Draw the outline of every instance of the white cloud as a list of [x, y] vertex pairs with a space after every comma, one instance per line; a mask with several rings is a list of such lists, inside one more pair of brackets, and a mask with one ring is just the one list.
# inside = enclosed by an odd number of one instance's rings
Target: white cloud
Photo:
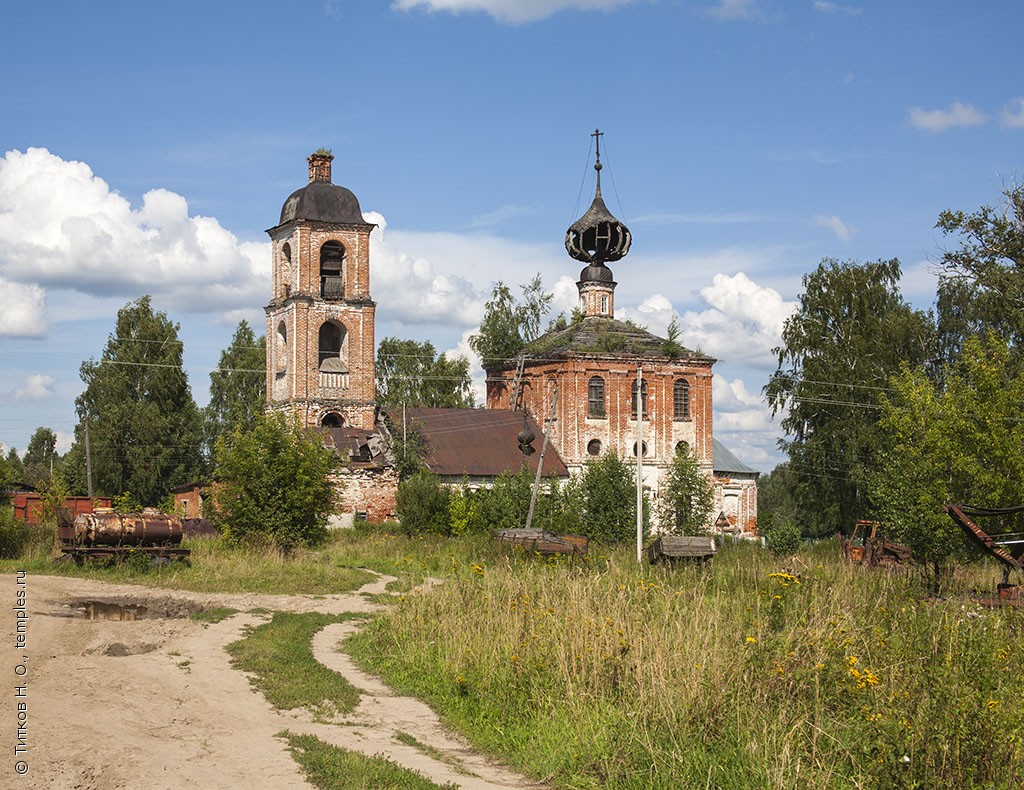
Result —
[[11, 401], [38, 401], [48, 399], [54, 395], [53, 386], [56, 382], [51, 376], [43, 374], [31, 374], [26, 377], [24, 384], [7, 393]]
[[[39, 147], [8, 152], [0, 159], [0, 277], [30, 289], [37, 314], [42, 314], [43, 289], [64, 289], [95, 296], [137, 297], [149, 292], [163, 304], [187, 312], [217, 312], [264, 302], [270, 289], [270, 243], [241, 243], [214, 218], [189, 215], [186, 198], [159, 187], [146, 193], [138, 210], [113, 190], [84, 163], [64, 160]], [[36, 334], [41, 321], [35, 320]]]
[[775, 367], [771, 349], [779, 344], [784, 323], [797, 307], [797, 302], [787, 302], [773, 289], [758, 285], [741, 272], [735, 275], [715, 274], [711, 285], [701, 289], [700, 296], [709, 307], [700, 311], [688, 311], [681, 316], [684, 346], [692, 347], [699, 346], [701, 350], [731, 364], [742, 362], [756, 368], [767, 369]]
[[479, 228], [490, 227], [501, 223], [509, 219], [531, 213], [532, 210], [526, 207], [514, 205], [505, 205], [491, 212], [475, 217], [471, 220], [470, 227], [475, 228]]
[[843, 5], [825, 0], [813, 0], [812, 4], [815, 10], [828, 14], [845, 14], [855, 16], [862, 13], [862, 9], [854, 6]]
[[579, 291], [575, 279], [565, 275], [561, 275], [550, 289], [553, 296], [550, 311], [551, 315], [556, 316], [564, 312], [568, 317], [579, 305]]
[[622, 320], [629, 320], [642, 326], [646, 326], [649, 331], [664, 338], [671, 320], [678, 315], [671, 302], [663, 294], [657, 293], [647, 297], [637, 308], [626, 308], [616, 309], [616, 316]]
[[1018, 97], [1007, 103], [1002, 112], [1000, 118], [1000, 125], [1006, 128], [1024, 128], [1024, 97]]
[[856, 232], [856, 230], [848, 226], [836, 215], [819, 215], [814, 218], [814, 226], [826, 228], [832, 231], [841, 242], [848, 243], [851, 241]]
[[988, 121], [988, 116], [976, 107], [958, 102], [954, 102], [945, 110], [925, 110], [920, 107], [914, 107], [909, 110], [909, 120], [914, 127], [931, 134], [939, 133], [952, 128], [964, 128], [982, 125]]
[[482, 367], [480, 356], [469, 346], [469, 338], [478, 331], [478, 326], [464, 331], [459, 341], [454, 348], [447, 349], [443, 353], [450, 358], [460, 356], [466, 357], [469, 362], [469, 371], [475, 405], [479, 407], [486, 404], [486, 385], [485, 380], [486, 374]]
[[756, 0], [718, 0], [717, 4], [704, 9], [705, 15], [720, 21], [736, 21], [756, 19], [760, 17], [760, 12], [757, 6]]
[[586, 11], [598, 10], [607, 11], [634, 2], [634, 0], [394, 0], [391, 8], [406, 11], [421, 7], [430, 12], [445, 12], [458, 13], [466, 11], [484, 12], [501, 22], [516, 24], [544, 19], [559, 11], [570, 8]]
[[[386, 234], [387, 222], [378, 212], [364, 212], [364, 219], [379, 226], [371, 233], [371, 256], [373, 267], [371, 286], [376, 299], [381, 305], [380, 314], [387, 320], [418, 324], [452, 324], [467, 326], [478, 324], [483, 315], [484, 294], [478, 291], [470, 281], [456, 273], [436, 273], [434, 263], [427, 257], [413, 257], [389, 242]], [[432, 236], [450, 236], [453, 243], [460, 238], [452, 234], [428, 234]]]
[[25, 285], [12, 282], [0, 275], [0, 291], [3, 295], [2, 302], [3, 308], [0, 312], [0, 336], [29, 337], [37, 337], [45, 334], [47, 326], [45, 315], [46, 311], [45, 292], [39, 286], [31, 284]]

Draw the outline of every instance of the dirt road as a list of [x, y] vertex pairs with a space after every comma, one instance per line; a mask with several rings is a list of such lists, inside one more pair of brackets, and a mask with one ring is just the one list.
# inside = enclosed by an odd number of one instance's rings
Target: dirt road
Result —
[[[240, 638], [243, 627], [265, 621], [266, 615], [244, 613], [252, 609], [331, 613], [372, 612], [378, 608], [361, 593], [383, 592], [384, 578], [353, 594], [313, 597], [179, 592], [61, 577], [2, 575], [0, 581], [4, 642], [0, 673], [0, 786], [14, 788], [68, 788], [91, 790], [118, 788], [309, 788], [283, 741], [274, 735], [284, 730], [312, 734], [327, 742], [370, 755], [383, 755], [440, 783], [452, 782], [462, 788], [521, 788], [538, 786], [475, 753], [465, 742], [445, 730], [426, 706], [414, 699], [397, 696], [376, 679], [362, 674], [337, 647], [338, 641], [359, 625], [349, 622], [329, 626], [314, 637], [313, 650], [319, 661], [342, 674], [363, 693], [359, 708], [339, 724], [315, 723], [309, 714], [277, 711], [251, 686], [245, 674], [231, 667], [224, 646]], [[147, 607], [145, 620], [84, 619], [88, 601], [114, 605], [114, 616], [129, 616], [135, 606]], [[207, 626], [186, 618], [189, 612], [219, 606], [231, 607], [244, 612]], [[405, 732], [444, 755], [440, 761], [395, 740], [394, 733]], [[27, 622], [22, 647], [18, 642], [18, 621]]]

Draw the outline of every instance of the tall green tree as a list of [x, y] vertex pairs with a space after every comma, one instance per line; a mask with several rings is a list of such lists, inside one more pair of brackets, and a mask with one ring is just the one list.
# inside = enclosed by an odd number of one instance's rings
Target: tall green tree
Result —
[[[1024, 422], [1024, 376], [1009, 366], [1011, 351], [1006, 341], [992, 333], [966, 339], [960, 361], [946, 365], [940, 385], [927, 377], [922, 369], [905, 367], [892, 378], [892, 389], [882, 400], [878, 462], [868, 479], [870, 495], [879, 518], [897, 539], [907, 544], [933, 571], [933, 582], [938, 585], [942, 564], [964, 548], [963, 536], [941, 509], [944, 503], [963, 502], [980, 507], [999, 508], [1024, 504], [1024, 445], [1020, 440], [1020, 427]], [[995, 531], [1022, 529], [1020, 513], [989, 528]]]
[[539, 272], [531, 281], [521, 286], [522, 301], [517, 300], [504, 282], [498, 281], [493, 288], [491, 299], [486, 303], [484, 316], [478, 332], [469, 338], [470, 347], [482, 358], [484, 368], [492, 367], [516, 356], [523, 347], [540, 336], [542, 322], [549, 310], [554, 294], [544, 291]]
[[467, 357], [459, 355], [449, 359], [444, 352], [438, 356], [430, 341], [420, 342], [389, 337], [382, 340], [378, 347], [376, 363], [376, 387], [378, 404], [394, 408], [404, 405], [412, 407], [445, 407], [470, 408], [474, 405]]
[[1024, 185], [1013, 185], [1003, 190], [1003, 204], [998, 207], [984, 206], [972, 213], [949, 210], [941, 213], [936, 226], [948, 237], [957, 238], [959, 245], [944, 252], [941, 261], [942, 272], [937, 299], [937, 321], [943, 361], [955, 362], [966, 338], [994, 330], [1011, 343], [1011, 361], [1019, 363], [1024, 345]]
[[23, 483], [25, 471], [23, 461], [13, 446], [9, 451], [5, 460], [6, 474], [8, 483]]
[[182, 363], [182, 344], [178, 337], [178, 325], [170, 321], [165, 313], [154, 310], [149, 295], [123, 306], [100, 358], [87, 360], [81, 367], [81, 376], [86, 388], [75, 402], [80, 421], [76, 429], [76, 443], [85, 446], [85, 419], [89, 422], [94, 492], [114, 497], [129, 492], [146, 505], [157, 505], [172, 487], [196, 478], [202, 470], [202, 425]]
[[213, 488], [209, 517], [227, 539], [233, 542], [261, 545], [270, 544], [287, 551], [297, 547], [317, 545], [327, 537], [327, 518], [334, 510], [338, 491], [329, 478], [340, 464], [337, 454], [324, 447], [319, 433], [302, 429], [296, 420], [279, 413], [259, 413], [250, 429], [239, 424], [218, 439], [215, 449], [215, 472], [218, 482]]
[[669, 533], [679, 535], [701, 535], [706, 533], [715, 507], [715, 493], [711, 479], [701, 468], [693, 454], [688, 450], [677, 451], [665, 476], [665, 484], [658, 502], [658, 518], [661, 529]]
[[757, 485], [757, 497], [758, 527], [760, 533], [763, 527], [770, 527], [776, 524], [790, 523], [800, 527], [803, 521], [799, 506], [792, 493], [795, 486], [794, 476], [790, 473], [787, 461], [775, 466], [771, 472], [760, 476]]
[[56, 451], [57, 436], [51, 428], [39, 427], [30, 438], [23, 461], [24, 467], [24, 481], [33, 487], [38, 488], [51, 479], [51, 469], [60, 462], [60, 456]]
[[[613, 451], [600, 457], [586, 462], [580, 480], [580, 491], [583, 502], [585, 536], [606, 543], [627, 543], [636, 539], [636, 488], [634, 470]], [[645, 521], [650, 508], [645, 506]]]
[[264, 336], [256, 337], [247, 321], [242, 320], [237, 327], [229, 346], [221, 352], [217, 369], [210, 373], [210, 400], [204, 411], [207, 446], [211, 451], [218, 437], [232, 431], [236, 425], [248, 430], [254, 426], [256, 415], [263, 413], [266, 396], [266, 353]]
[[796, 483], [792, 493], [805, 517], [808, 534], [817, 537], [848, 528], [854, 519], [867, 517], [869, 506], [864, 482], [875, 461], [880, 398], [890, 376], [904, 364], [919, 366], [932, 356], [934, 332], [930, 315], [911, 308], [899, 293], [900, 267], [898, 260], [863, 263], [826, 259], [812, 272], [804, 276], [799, 308], [784, 324], [781, 347], [774, 349], [779, 362], [764, 391], [774, 414], [784, 414], [780, 424], [789, 438], [779, 443], [789, 456], [789, 470]]

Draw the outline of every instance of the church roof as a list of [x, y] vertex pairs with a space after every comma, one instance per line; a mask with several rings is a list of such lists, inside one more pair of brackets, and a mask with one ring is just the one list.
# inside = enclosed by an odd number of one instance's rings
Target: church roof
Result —
[[[526, 346], [524, 350], [528, 357], [559, 358], [580, 355], [589, 355], [605, 357], [693, 360], [707, 362], [715, 362], [712, 358], [677, 344], [672, 348], [667, 339], [658, 336], [632, 323], [601, 316], [588, 316], [564, 329], [549, 332]], [[513, 365], [515, 361], [509, 360], [505, 366]]]
[[[527, 423], [535, 438], [533, 444], [536, 452], [526, 457], [520, 452], [518, 436], [523, 427], [523, 413], [505, 409], [410, 408], [405, 411], [406, 424], [416, 429], [427, 447], [424, 461], [430, 470], [440, 476], [475, 477], [495, 477], [503, 472], [516, 473], [525, 462], [535, 474], [543, 440], [543, 433], [532, 417], [527, 417]], [[553, 443], [549, 442], [545, 454], [543, 474], [547, 476], [554, 474], [560, 477], [568, 477], [568, 471]], [[389, 425], [393, 434], [398, 435], [401, 430], [402, 410], [389, 411]]]
[[283, 204], [279, 225], [294, 220], [305, 220], [343, 224], [367, 224], [363, 218], [358, 200], [353, 192], [344, 187], [323, 181], [314, 181], [292, 193]]
[[746, 465], [742, 462], [718, 440], [714, 438], [713, 443], [713, 471], [716, 473], [722, 472], [740, 474], [759, 474], [756, 470]]

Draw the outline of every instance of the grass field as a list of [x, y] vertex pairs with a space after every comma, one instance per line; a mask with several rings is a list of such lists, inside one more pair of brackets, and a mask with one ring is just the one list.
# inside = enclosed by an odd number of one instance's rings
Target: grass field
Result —
[[[961, 568], [941, 598], [930, 598], [916, 572], [893, 573], [845, 565], [832, 542], [804, 548], [793, 558], [779, 559], [756, 546], [726, 544], [709, 566], [653, 567], [637, 564], [633, 550], [593, 550], [587, 563], [544, 560], [479, 537], [412, 539], [385, 532], [346, 531], [320, 550], [281, 557], [272, 552], [240, 553], [211, 542], [195, 551], [191, 569], [63, 568], [62, 573], [196, 590], [322, 593], [353, 590], [369, 577], [362, 567], [397, 576], [386, 611], [345, 644], [363, 667], [384, 677], [398, 692], [418, 695], [478, 746], [519, 769], [560, 788], [835, 788], [891, 786], [897, 788], [1015, 788], [1024, 784], [1024, 609], [981, 607], [974, 593], [993, 591], [1001, 575], [990, 565]], [[280, 619], [238, 649], [254, 664], [292, 654], [306, 662], [313, 618]], [[291, 704], [351, 705], [318, 682], [310, 693], [299, 689]], [[0, 569], [54, 572], [45, 558], [5, 561]], [[429, 575], [446, 583], [420, 591], [411, 589]]]

